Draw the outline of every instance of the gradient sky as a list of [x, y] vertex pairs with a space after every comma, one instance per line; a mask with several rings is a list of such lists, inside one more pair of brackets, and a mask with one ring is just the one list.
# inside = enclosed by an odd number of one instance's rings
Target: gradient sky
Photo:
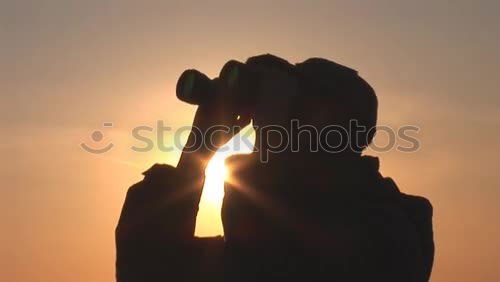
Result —
[[[129, 148], [138, 142], [129, 133], [137, 125], [155, 126], [158, 119], [173, 127], [190, 125], [195, 108], [176, 100], [174, 93], [176, 80], [183, 69], [195, 67], [214, 77], [225, 61], [270, 52], [297, 63], [311, 57], [324, 57], [355, 68], [376, 89], [380, 102], [378, 123], [395, 127], [407, 124], [419, 126], [420, 151], [414, 153], [388, 152], [374, 154], [380, 157], [382, 173], [395, 179], [403, 192], [427, 196], [435, 206], [436, 261], [432, 281], [443, 282], [497, 281], [500, 276], [500, 178], [498, 174], [500, 113], [500, 54], [500, 5], [498, 1], [255, 1], [246, 4], [239, 1], [142, 1], [0, 0], [0, 103], [2, 138], [0, 145], [2, 190], [0, 201], [1, 230], [0, 241], [0, 275], [3, 281], [104, 281], [114, 281], [114, 230], [127, 187], [141, 179], [141, 172], [157, 161], [176, 165], [179, 152], [163, 152], [157, 148], [147, 153], [134, 152]], [[111, 142], [116, 145], [110, 152], [97, 156], [83, 151], [78, 145], [83, 142], [93, 145], [89, 134], [98, 129], [104, 132], [103, 144]], [[204, 216], [201, 229], [210, 234], [209, 219]], [[114, 122], [113, 128], [102, 128], [103, 122]], [[172, 142], [173, 135], [166, 133], [165, 142]]]

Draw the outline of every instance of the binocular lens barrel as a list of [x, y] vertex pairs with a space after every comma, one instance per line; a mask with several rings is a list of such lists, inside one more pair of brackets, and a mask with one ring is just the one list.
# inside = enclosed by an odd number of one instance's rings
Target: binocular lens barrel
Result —
[[237, 86], [239, 83], [241, 79], [242, 69], [243, 71], [244, 64], [241, 63], [237, 61], [231, 60], [225, 64], [221, 70], [220, 74], [219, 76], [221, 81], [231, 90], [236, 90]]
[[204, 74], [197, 70], [193, 69], [190, 69], [183, 72], [179, 78], [177, 83], [176, 90], [176, 94], [179, 99], [190, 104], [198, 105], [204, 102], [204, 100], [208, 99], [211, 92], [215, 91], [213, 81]]
[[[221, 70], [219, 77], [213, 80], [209, 79], [206, 75], [195, 69], [190, 69], [183, 72], [179, 78], [176, 88], [176, 94], [179, 99], [190, 104], [199, 105], [213, 99], [218, 95], [225, 95], [216, 98], [222, 98], [230, 104], [237, 106], [243, 106], [248, 103], [256, 87], [258, 80], [254, 72], [246, 65], [235, 60], [231, 60], [225, 64]], [[218, 92], [217, 86], [220, 82], [223, 87], [224, 91]]]
[[224, 83], [229, 91], [233, 97], [235, 99], [241, 103], [247, 103], [249, 98], [254, 94], [258, 81], [258, 79], [254, 72], [246, 65], [240, 62], [232, 60], [225, 64], [221, 70], [219, 77], [222, 83]]

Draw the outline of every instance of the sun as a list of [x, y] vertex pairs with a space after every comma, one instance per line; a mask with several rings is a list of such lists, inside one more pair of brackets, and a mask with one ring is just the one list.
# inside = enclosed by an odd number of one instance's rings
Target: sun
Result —
[[207, 167], [205, 172], [208, 177], [220, 179], [227, 180], [228, 174], [229, 172], [227, 166], [224, 164], [226, 156], [225, 155], [220, 153], [216, 153], [207, 166]]
[[225, 154], [220, 153], [216, 153], [207, 166], [205, 173], [206, 177], [203, 192], [204, 198], [214, 204], [218, 204], [222, 202], [223, 194], [223, 183], [227, 180], [229, 173], [228, 169], [224, 163], [226, 158]]

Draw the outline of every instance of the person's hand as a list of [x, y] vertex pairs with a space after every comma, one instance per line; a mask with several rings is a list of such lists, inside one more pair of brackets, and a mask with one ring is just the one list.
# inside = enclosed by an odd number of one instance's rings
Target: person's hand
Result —
[[292, 64], [287, 65], [273, 66], [273, 64], [246, 63], [258, 71], [260, 79], [258, 88], [255, 94], [255, 103], [252, 110], [254, 124], [259, 132], [256, 139], [255, 144], [258, 150], [262, 152], [276, 149], [280, 152], [283, 148], [281, 146], [287, 142], [284, 138], [289, 138], [292, 136], [285, 136], [276, 128], [290, 130], [292, 116], [293, 110], [293, 106], [300, 92], [298, 76], [294, 72]]
[[218, 84], [217, 88], [218, 94], [206, 104], [199, 105], [194, 118], [193, 127], [187, 141], [177, 167], [181, 169], [185, 169], [189, 170], [193, 173], [203, 173], [208, 162], [217, 150], [226, 143], [245, 126], [250, 123], [250, 117], [241, 113], [236, 106], [231, 104], [226, 100], [221, 97], [228, 97], [221, 92], [228, 91], [223, 84]]
[[276, 125], [287, 126], [289, 122], [291, 107], [296, 98], [299, 94], [299, 89], [297, 77], [282, 69], [268, 66], [257, 66], [261, 78], [258, 93], [256, 93], [256, 101], [254, 111], [263, 125], [271, 124]]

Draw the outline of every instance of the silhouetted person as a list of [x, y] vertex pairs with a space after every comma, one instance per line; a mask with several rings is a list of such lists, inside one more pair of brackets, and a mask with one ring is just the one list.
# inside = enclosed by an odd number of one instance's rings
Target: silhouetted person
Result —
[[[380, 176], [378, 159], [360, 155], [375, 135], [375, 130], [339, 133], [340, 128], [349, 129], [352, 121], [369, 129], [376, 125], [377, 101], [374, 90], [353, 70], [323, 59], [310, 59], [295, 66], [271, 54], [251, 58], [245, 63], [259, 73], [261, 78], [255, 94], [257, 98], [249, 106], [251, 114], [234, 118], [239, 114], [221, 100], [199, 106], [193, 125], [206, 132], [211, 125], [245, 125], [251, 117], [257, 134], [255, 147], [260, 151], [247, 155], [238, 155], [228, 158], [227, 163], [232, 171], [230, 181], [226, 183], [222, 214], [225, 237], [224, 248], [220, 239], [194, 239], [194, 225], [203, 183], [203, 172], [213, 152], [205, 147], [195, 152], [184, 152], [177, 167], [155, 165], [145, 173], [145, 179], [129, 190], [117, 230], [117, 276], [119, 281], [209, 281], [215, 279], [229, 281], [283, 281], [292, 279], [302, 281], [429, 281], [433, 260], [432, 207], [427, 199], [401, 193], [393, 180]], [[217, 132], [215, 148], [225, 143], [233, 135]], [[193, 134], [186, 145], [209, 145]], [[329, 134], [321, 134], [322, 129], [330, 129]]]
[[[349, 128], [349, 123], [354, 120], [361, 126], [371, 128], [376, 125], [377, 103], [374, 91], [355, 71], [323, 59], [311, 59], [295, 66], [270, 55], [250, 58], [247, 63], [261, 69], [269, 79], [261, 87], [261, 95], [266, 97], [262, 104], [257, 104], [254, 111], [258, 153], [229, 157], [228, 164], [233, 170], [230, 182], [226, 184], [222, 215], [230, 265], [228, 269], [232, 281], [284, 280], [299, 277], [304, 280], [357, 281], [428, 281], [433, 259], [433, 248], [431, 218], [432, 207], [426, 199], [402, 194], [391, 179], [382, 177], [378, 171], [378, 158], [361, 157], [361, 152], [371, 141], [375, 132], [369, 131], [341, 136], [336, 132], [322, 138], [313, 133], [294, 131], [291, 125], [293, 118], [309, 128], [322, 129], [326, 127]], [[283, 134], [277, 134], [277, 124], [291, 134], [284, 141]], [[277, 152], [269, 155], [267, 162], [263, 164], [261, 154], [267, 150]], [[290, 141], [299, 144], [299, 151], [294, 153]], [[317, 152], [311, 152], [316, 143], [320, 145]], [[284, 142], [288, 145], [283, 147], [277, 146]], [[336, 146], [343, 148], [333, 152]]]

